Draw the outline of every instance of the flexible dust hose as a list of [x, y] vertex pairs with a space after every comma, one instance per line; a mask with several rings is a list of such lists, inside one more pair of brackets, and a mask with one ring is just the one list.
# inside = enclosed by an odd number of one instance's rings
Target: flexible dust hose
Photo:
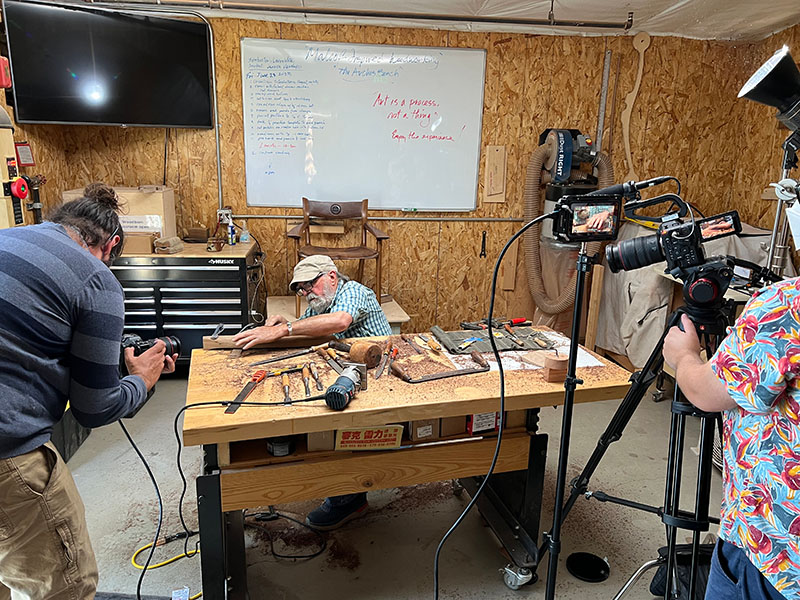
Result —
[[[573, 271], [570, 282], [555, 300], [547, 295], [543, 281], [539, 242], [541, 231], [541, 224], [537, 224], [524, 234], [523, 241], [527, 277], [531, 294], [537, 307], [546, 314], [557, 315], [573, 307], [577, 272]], [[524, 197], [524, 220], [529, 222], [541, 214], [541, 192], [542, 168], [549, 155], [550, 149], [549, 145], [541, 145], [532, 153], [527, 170]], [[599, 188], [610, 186], [614, 183], [613, 167], [609, 158], [601, 153], [597, 153], [594, 164], [597, 170]], [[587, 250], [590, 255], [598, 253], [602, 246], [602, 242], [592, 242], [587, 245]]]

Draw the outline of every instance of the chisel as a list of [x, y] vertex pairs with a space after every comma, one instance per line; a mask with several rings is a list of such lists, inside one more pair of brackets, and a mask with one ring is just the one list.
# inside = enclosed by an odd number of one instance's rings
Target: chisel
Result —
[[304, 363], [302, 370], [303, 381], [305, 389], [305, 396], [308, 397], [311, 395], [310, 386], [310, 369], [308, 365]]
[[425, 335], [419, 334], [420, 339], [421, 339], [427, 344], [429, 348], [438, 353], [442, 350], [441, 346], [431, 337], [431, 338], [426, 337]]
[[242, 389], [231, 404], [228, 405], [225, 411], [226, 414], [231, 414], [236, 412], [241, 405], [241, 404], [258, 384], [266, 378], [267, 374], [266, 370], [258, 370], [252, 375], [251, 379]]
[[526, 345], [519, 339], [514, 332], [509, 323], [504, 323], [504, 329], [510, 334], [511, 338], [518, 346], [523, 347]]
[[383, 373], [388, 361], [390, 353], [392, 349], [392, 341], [388, 339], [383, 350], [383, 355], [380, 362], [375, 374], [376, 381]]
[[351, 347], [347, 344], [340, 342], [332, 341], [298, 351], [288, 353], [252, 363], [248, 366], [256, 366], [266, 364], [300, 356], [318, 351], [319, 349], [334, 348], [348, 353]]
[[284, 394], [284, 404], [291, 404], [290, 391], [290, 382], [288, 374], [283, 373], [282, 378], [282, 382]]
[[343, 368], [338, 361], [338, 356], [334, 350], [329, 348], [328, 349], [318, 348], [317, 352], [337, 374], [341, 374]]
[[404, 334], [401, 334], [401, 339], [407, 343], [417, 354], [422, 354], [423, 352], [421, 348], [408, 336]]
[[316, 364], [312, 362], [309, 366], [310, 368], [311, 374], [315, 381], [317, 391], [323, 391], [324, 387], [320, 379], [316, 366]]

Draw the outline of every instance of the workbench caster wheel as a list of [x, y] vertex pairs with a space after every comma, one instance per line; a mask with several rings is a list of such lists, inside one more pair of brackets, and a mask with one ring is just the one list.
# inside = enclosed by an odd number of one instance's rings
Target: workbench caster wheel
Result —
[[517, 590], [527, 583], [535, 581], [534, 577], [538, 577], [530, 569], [518, 567], [510, 564], [499, 570], [503, 575], [503, 580], [508, 589]]
[[454, 479], [452, 482], [452, 491], [454, 496], [459, 498], [462, 497], [464, 491], [464, 487], [459, 481]]

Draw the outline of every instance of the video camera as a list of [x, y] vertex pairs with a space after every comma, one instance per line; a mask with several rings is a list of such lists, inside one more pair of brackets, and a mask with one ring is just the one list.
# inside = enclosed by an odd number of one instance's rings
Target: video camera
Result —
[[667, 272], [678, 271], [703, 264], [705, 260], [705, 255], [701, 244], [707, 241], [741, 233], [741, 224], [737, 210], [724, 213], [697, 221], [682, 222], [676, 213], [670, 213], [664, 216], [656, 234], [634, 238], [606, 248], [606, 260], [611, 271], [616, 273], [622, 270], [629, 271], [663, 261], [667, 263]]

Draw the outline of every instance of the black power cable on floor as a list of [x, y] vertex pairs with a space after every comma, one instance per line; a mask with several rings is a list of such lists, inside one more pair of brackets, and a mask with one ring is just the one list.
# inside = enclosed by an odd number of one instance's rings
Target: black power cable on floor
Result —
[[143, 568], [138, 579], [136, 591], [136, 596], [137, 600], [141, 600], [141, 587], [145, 574], [153, 556], [160, 533], [162, 524], [163, 514], [163, 504], [161, 494], [156, 480], [148, 464], [143, 455], [136, 445], [122, 421], [118, 421], [123, 432], [141, 461], [154, 487], [158, 501], [158, 518], [156, 532], [154, 538], [153, 543]]
[[[327, 541], [325, 537], [321, 532], [306, 524], [294, 518], [276, 511], [271, 506], [269, 512], [248, 513], [244, 512], [245, 526], [252, 527], [264, 532], [269, 540], [271, 554], [277, 558], [296, 560], [303, 560], [315, 558], [323, 553], [327, 548]], [[298, 524], [316, 535], [319, 541], [319, 549], [311, 554], [293, 555], [286, 555], [278, 553], [275, 549], [272, 534], [269, 529], [258, 523], [262, 521], [271, 521], [279, 518], [282, 518]], [[246, 518], [253, 518], [255, 522], [247, 522]]]
[[526, 224], [508, 240], [498, 257], [494, 269], [492, 278], [489, 311], [487, 322], [488, 327], [487, 332], [492, 351], [498, 366], [500, 383], [500, 417], [498, 427], [498, 434], [495, 449], [489, 469], [482, 482], [466, 507], [442, 538], [437, 547], [434, 560], [434, 600], [439, 600], [439, 562], [441, 551], [445, 542], [461, 523], [472, 508], [483, 491], [495, 469], [498, 459], [502, 440], [505, 416], [505, 391], [504, 372], [500, 355], [496, 346], [495, 337], [492, 330], [493, 317], [496, 293], [496, 284], [501, 263], [503, 258], [510, 247], [519, 237], [531, 227], [547, 218], [553, 217], [556, 212], [541, 215]]

